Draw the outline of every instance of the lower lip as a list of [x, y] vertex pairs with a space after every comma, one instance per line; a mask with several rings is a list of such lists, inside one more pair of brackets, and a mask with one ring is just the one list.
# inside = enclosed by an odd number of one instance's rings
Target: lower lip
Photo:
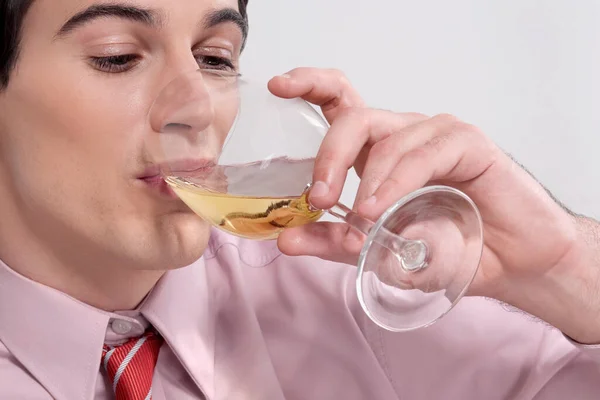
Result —
[[178, 198], [176, 194], [168, 184], [164, 180], [161, 176], [155, 176], [139, 179], [144, 183], [153, 190], [163, 196], [165, 196], [173, 199]]

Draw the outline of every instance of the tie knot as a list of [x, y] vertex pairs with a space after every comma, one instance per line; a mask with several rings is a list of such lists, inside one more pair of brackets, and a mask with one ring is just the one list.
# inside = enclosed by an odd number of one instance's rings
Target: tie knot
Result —
[[121, 345], [115, 347], [104, 345], [103, 351], [102, 364], [111, 382], [117, 400], [142, 400], [151, 399], [151, 390], [153, 374], [159, 351], [163, 341], [161, 336], [152, 330], [147, 330], [143, 336], [137, 338], [133, 338]]

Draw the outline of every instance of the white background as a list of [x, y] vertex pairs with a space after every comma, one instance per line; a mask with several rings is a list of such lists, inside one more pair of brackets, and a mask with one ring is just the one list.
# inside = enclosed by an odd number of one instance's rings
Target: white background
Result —
[[[600, 0], [504, 0], [500, 1], [456, 0], [249, 0], [250, 36], [242, 67], [244, 74], [268, 78], [298, 66], [332, 67], [343, 70], [371, 106], [399, 111], [417, 111], [430, 114], [448, 112], [480, 127], [502, 148], [512, 154], [564, 203], [576, 211], [600, 218], [600, 162], [599, 147], [600, 109]], [[357, 179], [351, 175], [344, 196], [350, 204]]]

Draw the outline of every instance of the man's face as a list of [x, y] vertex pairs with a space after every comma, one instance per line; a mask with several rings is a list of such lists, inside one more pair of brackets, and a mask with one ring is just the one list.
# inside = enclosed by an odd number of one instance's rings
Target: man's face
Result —
[[[155, 99], [166, 84], [181, 74], [201, 67], [236, 71], [243, 37], [236, 13], [224, 9], [237, 10], [237, 0], [142, 0], [101, 3], [90, 0], [35, 0], [24, 22], [18, 62], [8, 86], [0, 95], [0, 203], [14, 205], [28, 229], [51, 249], [72, 252], [98, 263], [117, 263], [126, 268], [161, 269], [186, 265], [198, 258], [205, 249], [208, 238], [208, 226], [156, 181], [153, 159], [145, 148], [145, 138], [157, 130], [148, 114]], [[224, 126], [223, 120], [231, 119], [231, 110], [214, 109], [211, 125]], [[209, 152], [217, 152], [219, 140], [215, 140]]]

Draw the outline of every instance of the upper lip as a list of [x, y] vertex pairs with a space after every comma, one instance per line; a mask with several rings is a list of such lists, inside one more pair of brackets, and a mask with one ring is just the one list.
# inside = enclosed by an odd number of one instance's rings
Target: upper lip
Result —
[[166, 163], [149, 165], [144, 169], [143, 173], [139, 175], [138, 179], [148, 179], [156, 177], [166, 173], [172, 174], [198, 172], [205, 170], [212, 169], [216, 164], [214, 159], [184, 159]]

